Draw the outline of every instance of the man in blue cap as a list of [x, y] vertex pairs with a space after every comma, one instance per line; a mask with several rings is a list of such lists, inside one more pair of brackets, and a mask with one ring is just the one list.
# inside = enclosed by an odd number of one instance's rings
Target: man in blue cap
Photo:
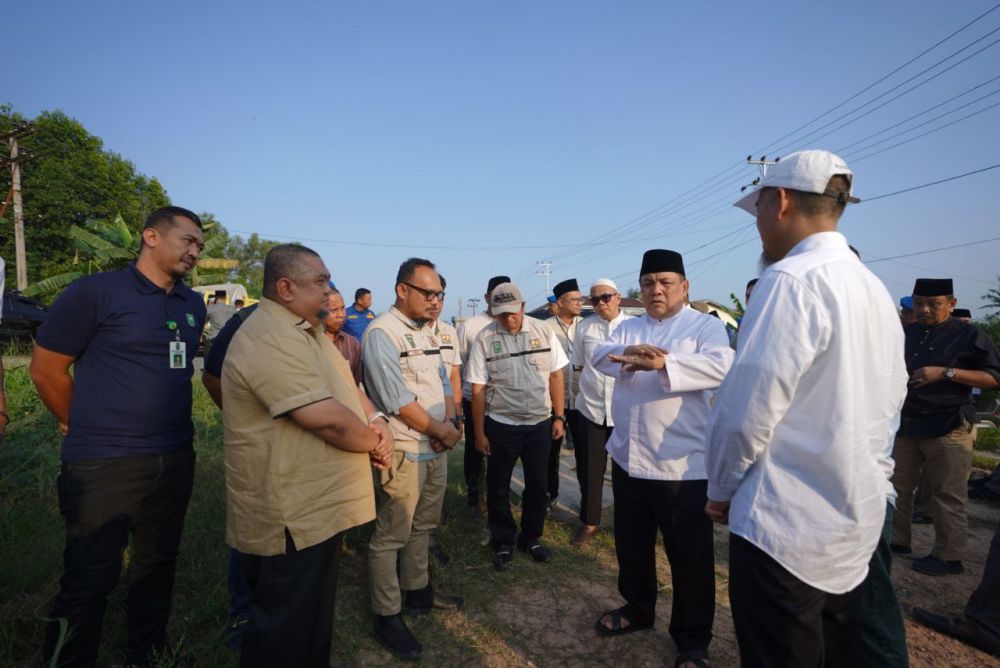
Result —
[[900, 311], [899, 315], [901, 323], [904, 328], [908, 325], [916, 321], [916, 318], [913, 309], [913, 301], [912, 296], [908, 295], [900, 298]]

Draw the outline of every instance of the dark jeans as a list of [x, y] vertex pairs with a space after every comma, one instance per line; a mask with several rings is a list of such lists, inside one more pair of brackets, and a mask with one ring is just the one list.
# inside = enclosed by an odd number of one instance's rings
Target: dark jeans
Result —
[[662, 533], [667, 557], [670, 565], [673, 596], [669, 631], [680, 652], [706, 650], [711, 641], [715, 609], [714, 551], [712, 522], [704, 513], [707, 496], [707, 480], [670, 481], [633, 478], [614, 462], [612, 473], [614, 495], [615, 545], [619, 568], [619, 591], [627, 603], [629, 619], [635, 623], [652, 622], [655, 618], [657, 591], [655, 556], [657, 529]]
[[547, 419], [535, 425], [525, 426], [504, 425], [486, 416], [484, 430], [492, 451], [488, 459], [487, 478], [487, 492], [488, 522], [494, 546], [514, 544], [517, 528], [510, 506], [510, 485], [513, 470], [518, 459], [522, 462], [525, 486], [522, 501], [521, 531], [519, 541], [523, 544], [542, 537], [546, 507], [546, 465], [551, 437], [551, 419]]
[[286, 554], [266, 557], [244, 554], [243, 559], [247, 579], [254, 594], [250, 619], [242, 636], [240, 666], [267, 668], [278, 666], [294, 666], [306, 668], [325, 668], [329, 667], [338, 567], [341, 554], [342, 534], [338, 534], [321, 543], [298, 551], [286, 529]]
[[908, 668], [908, 653], [903, 618], [890, 576], [892, 557], [890, 546], [894, 508], [888, 502], [882, 533], [876, 549], [870, 561], [868, 575], [862, 588], [862, 600], [858, 622], [865, 666], [876, 668]]
[[982, 579], [976, 590], [972, 593], [965, 609], [965, 615], [985, 632], [992, 635], [1000, 642], [1000, 525], [998, 525], [991, 542], [985, 565]]
[[249, 617], [252, 602], [253, 594], [246, 577], [244, 562], [246, 555], [233, 548], [229, 548], [227, 581], [230, 604], [230, 618], [234, 620]]
[[578, 420], [578, 428], [574, 436], [574, 452], [576, 460], [576, 472], [581, 491], [580, 512], [580, 519], [583, 525], [599, 525], [601, 521], [603, 489], [608, 456], [606, 445], [614, 427], [596, 424], [580, 414]]
[[464, 473], [468, 496], [467, 495], [468, 505], [473, 506], [478, 505], [480, 496], [482, 492], [482, 485], [484, 477], [483, 473], [485, 458], [475, 447], [475, 428], [472, 417], [471, 401], [463, 398], [462, 402], [465, 425], [464, 436], [465, 440], [464, 451]]
[[60, 510], [66, 523], [66, 543], [64, 551], [64, 571], [46, 628], [43, 652], [45, 664], [50, 664], [60, 638], [61, 619], [68, 623], [68, 636], [58, 652], [58, 666], [91, 666], [96, 663], [107, 599], [119, 580], [123, 554], [132, 536], [132, 546], [129, 555], [127, 614], [127, 660], [129, 664], [146, 665], [154, 650], [165, 649], [167, 624], [170, 611], [176, 561], [187, 506], [192, 492], [195, 461], [194, 450], [189, 446], [164, 454], [63, 463], [57, 483]]
[[730, 534], [730, 603], [743, 668], [794, 668], [820, 666], [854, 668], [861, 664], [862, 656], [858, 625], [862, 586], [844, 594], [829, 594], [799, 580], [763, 551], [748, 541], [734, 534]]
[[550, 448], [547, 466], [547, 487], [548, 497], [550, 501], [558, 498], [560, 482], [560, 458], [562, 446], [566, 439], [568, 434], [572, 437], [575, 449], [578, 440], [579, 428], [579, 411], [567, 408], [566, 412], [565, 435], [559, 440], [550, 439]]

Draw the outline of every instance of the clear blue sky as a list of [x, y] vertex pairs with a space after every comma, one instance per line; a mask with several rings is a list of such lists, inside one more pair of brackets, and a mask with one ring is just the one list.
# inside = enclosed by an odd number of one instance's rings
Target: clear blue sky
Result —
[[[535, 275], [536, 260], [552, 260], [552, 282], [575, 276], [585, 287], [598, 276], [619, 277], [622, 291], [635, 284], [642, 250], [660, 246], [685, 252], [693, 296], [725, 302], [754, 275], [758, 249], [749, 215], [728, 206], [755, 172], [738, 164], [749, 152], [777, 155], [799, 148], [841, 149], [1000, 74], [1000, 43], [847, 127], [838, 128], [875, 104], [817, 130], [1000, 26], [999, 9], [863, 95], [784, 141], [777, 140], [866, 87], [993, 6], [996, 1], [930, 2], [550, 2], [138, 2], [119, 0], [96, 2], [21, 2], [4, 9], [8, 63], [0, 75], [0, 98], [27, 115], [60, 108], [164, 185], [176, 204], [213, 213], [232, 232], [302, 240], [322, 254], [341, 289], [372, 288], [377, 311], [390, 305], [395, 270], [407, 255], [433, 259], [449, 282], [445, 315], [455, 315], [458, 298], [480, 296], [493, 273], [509, 273], [522, 284], [532, 307], [544, 298], [544, 279]], [[852, 207], [840, 227], [867, 261], [998, 236], [999, 169], [946, 184]], [[871, 158], [858, 158], [1000, 101], [1000, 94], [866, 151], [859, 149], [998, 89], [1000, 79], [904, 125], [841, 152], [856, 171], [856, 193], [867, 198], [1000, 163], [1000, 107]], [[960, 305], [976, 308], [1000, 272], [1000, 241], [870, 265], [897, 297], [908, 292], [916, 276], [954, 276]], [[1000, 31], [880, 100], [891, 97], [1000, 37]], [[674, 198], [729, 168], [721, 177], [678, 201]], [[639, 217], [675, 199], [655, 221]], [[346, 241], [397, 246], [344, 246]]]

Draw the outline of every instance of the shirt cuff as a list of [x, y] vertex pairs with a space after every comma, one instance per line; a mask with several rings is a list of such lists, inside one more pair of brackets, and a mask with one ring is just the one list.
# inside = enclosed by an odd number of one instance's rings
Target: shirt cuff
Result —
[[719, 486], [715, 484], [710, 480], [708, 484], [707, 494], [708, 500], [719, 502], [730, 502], [735, 492], [728, 492], [724, 490]]
[[295, 396], [286, 398], [267, 407], [269, 412], [273, 418], [277, 418], [297, 409], [312, 404], [331, 398], [333, 396], [329, 390], [325, 389], [317, 389]]

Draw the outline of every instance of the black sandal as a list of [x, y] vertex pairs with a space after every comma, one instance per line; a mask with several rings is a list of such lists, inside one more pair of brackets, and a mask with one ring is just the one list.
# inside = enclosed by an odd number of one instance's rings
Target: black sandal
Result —
[[[653, 625], [652, 621], [640, 624], [635, 623], [627, 614], [628, 607], [624, 606], [615, 610], [606, 612], [596, 621], [595, 626], [596, 631], [601, 635], [606, 636], [613, 636], [622, 635], [638, 631], [651, 629]], [[610, 617], [611, 627], [605, 626], [602, 622], [605, 617]], [[628, 626], [622, 628], [622, 621], [623, 617], [628, 623]]]

